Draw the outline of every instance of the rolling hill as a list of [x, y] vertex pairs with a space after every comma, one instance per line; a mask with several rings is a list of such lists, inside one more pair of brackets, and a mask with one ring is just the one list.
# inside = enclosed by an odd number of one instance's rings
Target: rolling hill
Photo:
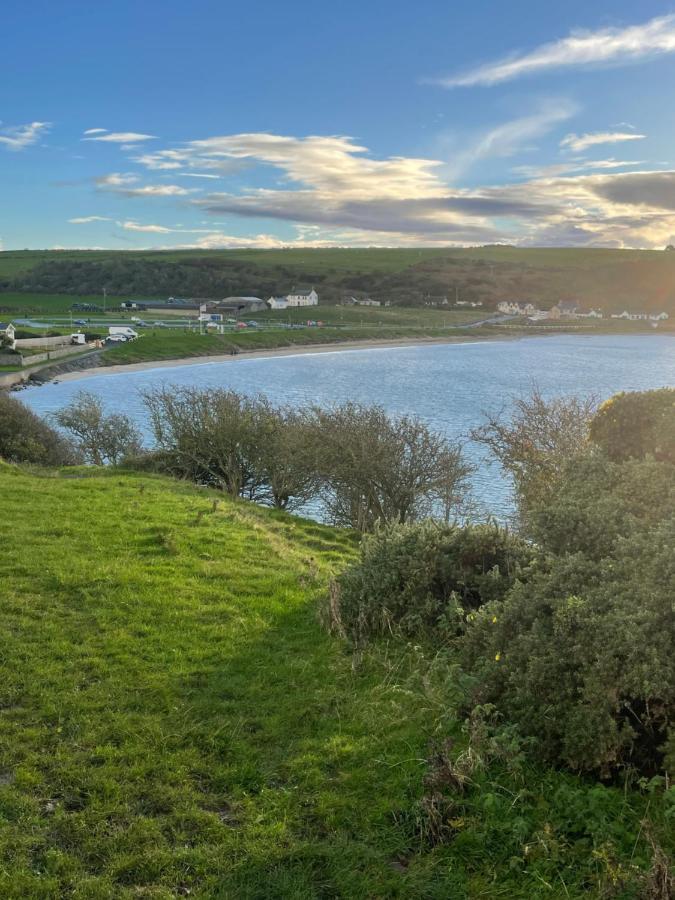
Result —
[[597, 249], [541, 248], [528, 249], [493, 246], [461, 249], [388, 249], [168, 251], [14, 251], [0, 253], [0, 291], [48, 294], [100, 295], [105, 288], [111, 296], [184, 296], [221, 297], [234, 294], [267, 295], [289, 291], [294, 286], [313, 284], [321, 295], [322, 303], [336, 303], [353, 292], [406, 305], [424, 305], [430, 297], [480, 301], [490, 308], [503, 299], [529, 300], [546, 307], [564, 298], [576, 299], [583, 306], [598, 306], [609, 312], [624, 309], [675, 312], [675, 252]]

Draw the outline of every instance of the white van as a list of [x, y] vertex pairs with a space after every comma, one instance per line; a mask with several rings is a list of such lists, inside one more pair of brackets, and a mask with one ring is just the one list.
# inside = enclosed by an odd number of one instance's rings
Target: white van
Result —
[[138, 338], [138, 334], [135, 330], [128, 326], [110, 326], [108, 332], [110, 337], [119, 336], [123, 337], [127, 340], [132, 340]]

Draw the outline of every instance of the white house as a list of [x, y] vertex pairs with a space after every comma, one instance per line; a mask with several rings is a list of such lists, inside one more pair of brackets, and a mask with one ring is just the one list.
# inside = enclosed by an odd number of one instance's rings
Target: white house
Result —
[[619, 314], [612, 314], [612, 318], [623, 319], [631, 321], [635, 321], [648, 320], [650, 317], [648, 313], [641, 312], [637, 313], [625, 310]]
[[603, 319], [603, 311], [592, 308], [588, 310], [580, 309], [576, 309], [576, 316], [579, 318], [590, 318]]
[[0, 340], [5, 339], [11, 344], [13, 344], [15, 337], [15, 326], [11, 323], [0, 323]]
[[669, 314], [665, 312], [658, 313], [654, 313], [649, 315], [649, 319], [656, 322], [660, 321], [664, 321], [669, 318]]
[[538, 310], [531, 302], [521, 303], [517, 301], [500, 301], [497, 306], [498, 311], [509, 315], [534, 316]]
[[297, 307], [314, 306], [318, 305], [319, 296], [313, 287], [310, 291], [305, 291], [287, 294], [285, 298], [288, 307]]
[[288, 303], [286, 297], [270, 297], [267, 302], [270, 309], [285, 309], [288, 307]]

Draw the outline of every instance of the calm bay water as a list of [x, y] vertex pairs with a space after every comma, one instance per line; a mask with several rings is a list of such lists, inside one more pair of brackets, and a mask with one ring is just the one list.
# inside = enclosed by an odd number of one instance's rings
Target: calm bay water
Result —
[[21, 400], [40, 414], [48, 414], [67, 404], [83, 388], [100, 396], [108, 411], [124, 411], [146, 427], [146, 419], [139, 391], [149, 387], [168, 384], [209, 387], [220, 386], [251, 394], [263, 393], [279, 404], [334, 403], [346, 400], [380, 404], [393, 414], [415, 414], [451, 437], [465, 441], [467, 454], [479, 467], [473, 481], [474, 496], [482, 510], [505, 519], [512, 509], [509, 483], [468, 438], [469, 430], [482, 422], [484, 413], [510, 407], [513, 397], [528, 393], [535, 384], [545, 396], [591, 394], [603, 399], [621, 390], [638, 390], [675, 385], [675, 336], [663, 335], [607, 336], [564, 335], [523, 340], [338, 351], [318, 354], [211, 362], [86, 377], [71, 381], [29, 388], [21, 393]]

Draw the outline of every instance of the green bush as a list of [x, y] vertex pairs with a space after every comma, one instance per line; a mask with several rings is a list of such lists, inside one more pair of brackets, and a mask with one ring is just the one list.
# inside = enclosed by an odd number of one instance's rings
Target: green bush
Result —
[[581, 553], [593, 559], [600, 559], [612, 552], [618, 539], [648, 528], [662, 520], [675, 506], [675, 473], [672, 467], [652, 460], [631, 460], [625, 463], [614, 463], [600, 452], [570, 458], [561, 468], [556, 479], [554, 495], [545, 503], [540, 503], [529, 511], [529, 533], [540, 547], [554, 554]]
[[631, 766], [648, 775], [675, 763], [675, 654], [675, 620], [671, 603], [675, 592], [675, 524], [672, 518], [649, 531], [618, 539], [614, 554], [598, 562], [580, 554], [558, 557], [541, 566], [526, 583], [516, 584], [503, 602], [490, 604], [478, 611], [463, 640], [464, 662], [478, 679], [472, 704], [494, 703], [507, 721], [516, 724], [522, 734], [536, 738], [543, 757], [579, 770], [593, 770], [609, 776], [617, 767]]
[[10, 462], [23, 463], [32, 463], [47, 466], [56, 466], [76, 464], [82, 461], [79, 454], [70, 441], [63, 437], [16, 399], [0, 391], [0, 457]]
[[332, 610], [335, 624], [357, 644], [376, 636], [394, 632], [413, 637], [424, 637], [438, 643], [453, 637], [464, 627], [465, 618], [487, 602], [500, 601], [515, 583], [519, 573], [531, 562], [533, 551], [527, 544], [506, 530], [491, 524], [461, 527], [427, 522], [410, 526], [394, 525], [380, 528], [362, 542], [360, 561], [338, 579]]
[[617, 394], [602, 405], [590, 423], [590, 437], [611, 460], [622, 461], [633, 458], [643, 458], [648, 455], [660, 460], [675, 463], [675, 388], [664, 388], [658, 390]]

